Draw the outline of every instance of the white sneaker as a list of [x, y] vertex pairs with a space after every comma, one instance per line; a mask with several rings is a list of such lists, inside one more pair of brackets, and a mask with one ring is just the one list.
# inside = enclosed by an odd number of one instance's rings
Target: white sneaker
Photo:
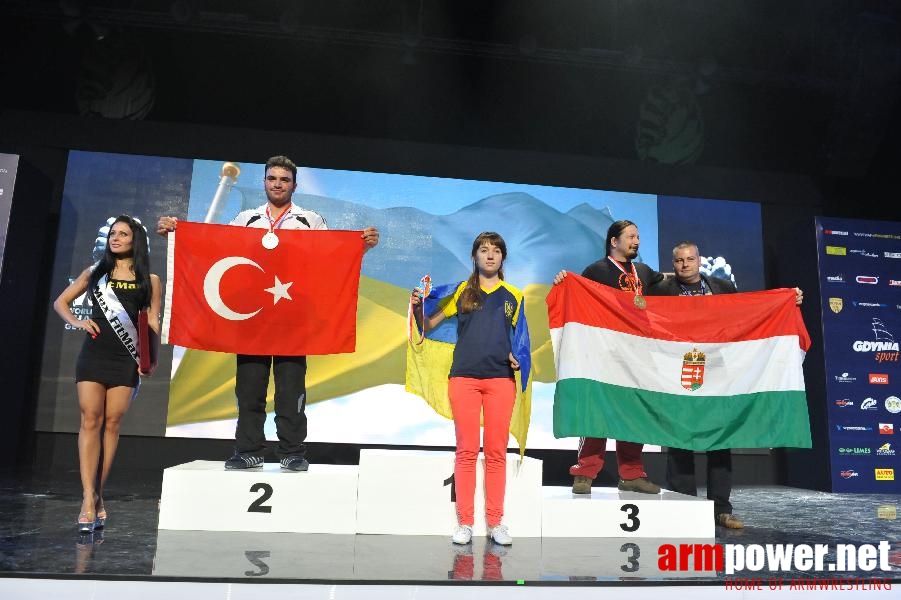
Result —
[[471, 543], [473, 528], [467, 525], [457, 525], [452, 536], [452, 542], [455, 544], [459, 544], [463, 545]]
[[500, 523], [499, 525], [489, 528], [487, 533], [489, 538], [495, 543], [504, 546], [512, 545], [513, 539], [509, 534], [507, 526]]

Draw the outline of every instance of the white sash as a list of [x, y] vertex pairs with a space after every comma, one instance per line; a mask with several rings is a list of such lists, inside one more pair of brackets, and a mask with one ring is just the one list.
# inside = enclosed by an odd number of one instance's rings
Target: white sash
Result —
[[139, 364], [138, 344], [138, 334], [134, 323], [114, 292], [108, 284], [108, 277], [105, 273], [101, 278], [92, 293], [107, 320], [127, 351], [131, 354], [135, 361]]

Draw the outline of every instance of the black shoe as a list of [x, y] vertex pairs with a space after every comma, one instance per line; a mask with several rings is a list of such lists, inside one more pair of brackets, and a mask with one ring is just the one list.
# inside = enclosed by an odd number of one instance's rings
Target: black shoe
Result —
[[282, 469], [298, 472], [304, 472], [308, 470], [309, 464], [307, 460], [302, 456], [289, 456], [284, 458], [279, 462]]
[[264, 461], [262, 457], [246, 453], [237, 453], [225, 461], [224, 465], [226, 470], [239, 470], [261, 468], [263, 465]]

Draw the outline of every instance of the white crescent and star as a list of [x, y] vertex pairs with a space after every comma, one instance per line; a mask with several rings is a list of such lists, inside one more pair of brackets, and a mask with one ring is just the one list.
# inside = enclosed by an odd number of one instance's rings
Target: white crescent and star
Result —
[[[236, 312], [225, 304], [221, 297], [220, 290], [221, 280], [227, 271], [236, 266], [243, 265], [249, 265], [265, 273], [262, 267], [252, 260], [245, 257], [231, 256], [221, 259], [213, 264], [205, 276], [203, 284], [204, 297], [209, 306], [216, 314], [225, 319], [236, 321], [249, 319], [261, 311], [262, 307], [252, 312], [246, 313]], [[282, 283], [277, 276], [274, 276], [274, 286], [263, 290], [273, 295], [273, 305], [277, 304], [280, 299], [293, 300], [287, 291], [294, 282]]]

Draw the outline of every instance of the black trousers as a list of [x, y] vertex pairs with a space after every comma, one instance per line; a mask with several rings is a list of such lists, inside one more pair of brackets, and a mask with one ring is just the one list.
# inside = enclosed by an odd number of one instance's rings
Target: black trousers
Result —
[[[714, 502], [715, 514], [726, 513], [731, 514], [733, 510], [730, 498], [732, 483], [732, 462], [730, 449], [707, 451], [707, 498]], [[674, 491], [688, 495], [697, 496], [697, 490], [695, 472], [694, 451], [674, 448], [669, 448], [667, 460], [667, 478], [668, 488]]]
[[271, 368], [274, 374], [275, 390], [274, 400], [276, 432], [279, 440], [275, 453], [280, 459], [289, 456], [303, 456], [305, 452], [304, 441], [307, 435], [307, 418], [305, 412], [306, 397], [305, 378], [307, 363], [305, 356], [271, 356], [237, 355], [237, 363], [235, 392], [237, 400], [238, 415], [236, 435], [236, 452], [262, 455], [265, 445], [264, 427], [266, 416], [266, 395]]

